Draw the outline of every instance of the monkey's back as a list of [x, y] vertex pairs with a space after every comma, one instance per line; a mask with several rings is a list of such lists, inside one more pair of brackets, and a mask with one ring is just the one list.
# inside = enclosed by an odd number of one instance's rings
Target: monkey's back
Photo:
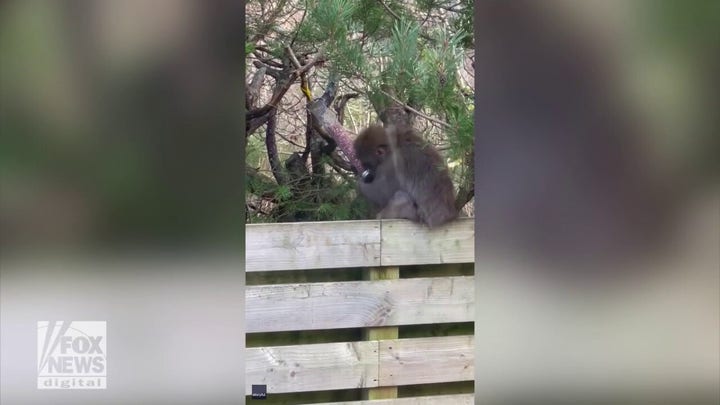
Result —
[[441, 156], [433, 146], [418, 135], [411, 129], [405, 129], [397, 133], [395, 138], [396, 162], [402, 166], [400, 170], [404, 177], [399, 181], [401, 185], [414, 199], [418, 207], [418, 212], [422, 221], [431, 227], [441, 225], [457, 218], [458, 212], [455, 206], [455, 190], [447, 167], [444, 163]]

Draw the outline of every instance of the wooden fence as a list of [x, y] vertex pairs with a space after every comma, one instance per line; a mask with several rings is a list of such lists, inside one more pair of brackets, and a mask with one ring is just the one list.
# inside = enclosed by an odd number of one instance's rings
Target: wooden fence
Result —
[[275, 394], [363, 388], [366, 401], [340, 402], [344, 404], [473, 404], [473, 394], [438, 395], [396, 399], [398, 386], [474, 380], [473, 335], [408, 338], [398, 338], [398, 326], [469, 322], [474, 321], [474, 282], [472, 276], [451, 276], [400, 278], [399, 266], [474, 263], [474, 222], [472, 218], [464, 218], [439, 229], [431, 230], [404, 220], [315, 222], [311, 223], [255, 224], [246, 226], [246, 271], [250, 273], [318, 269], [330, 272], [360, 267], [368, 269], [364, 280], [251, 285], [246, 288], [246, 329], [248, 333], [363, 328], [364, 341], [253, 347], [246, 349], [246, 393], [250, 396], [252, 384], [266, 384], [269, 399]]

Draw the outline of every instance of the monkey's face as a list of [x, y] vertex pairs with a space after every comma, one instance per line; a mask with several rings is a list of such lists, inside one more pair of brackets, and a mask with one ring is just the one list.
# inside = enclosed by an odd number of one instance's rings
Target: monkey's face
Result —
[[368, 151], [363, 155], [358, 155], [358, 157], [364, 168], [364, 169], [360, 176], [365, 183], [371, 183], [375, 178], [379, 167], [383, 164], [387, 157], [388, 146], [384, 145], [379, 145], [374, 150]]
[[376, 175], [378, 167], [384, 163], [388, 158], [390, 150], [388, 143], [388, 139], [384, 129], [379, 126], [371, 126], [361, 132], [354, 142], [354, 147], [357, 158], [362, 164], [364, 169], [360, 176], [366, 184], [373, 181]]

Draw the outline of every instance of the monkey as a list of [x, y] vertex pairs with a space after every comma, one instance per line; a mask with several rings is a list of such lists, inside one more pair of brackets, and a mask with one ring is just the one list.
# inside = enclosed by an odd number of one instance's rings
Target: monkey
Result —
[[455, 191], [447, 168], [443, 163], [440, 154], [409, 127], [392, 126], [385, 128], [374, 124], [361, 132], [354, 142], [355, 152], [364, 169], [360, 176], [359, 191], [372, 205], [379, 209], [378, 218], [400, 218], [426, 224], [429, 228], [433, 228], [453, 220], [457, 217], [458, 211], [455, 207]]
[[416, 222], [422, 222], [419, 213], [417, 205], [409, 194], [402, 190], [397, 190], [390, 199], [378, 216], [380, 218], [388, 218], [407, 219]]
[[400, 188], [394, 165], [388, 157], [391, 153], [390, 145], [384, 129], [378, 126], [371, 126], [362, 132], [355, 140], [354, 147], [359, 160], [365, 170], [361, 173], [358, 187], [361, 194], [368, 200], [378, 213], [376, 218], [401, 218], [418, 221], [417, 209], [411, 197]]

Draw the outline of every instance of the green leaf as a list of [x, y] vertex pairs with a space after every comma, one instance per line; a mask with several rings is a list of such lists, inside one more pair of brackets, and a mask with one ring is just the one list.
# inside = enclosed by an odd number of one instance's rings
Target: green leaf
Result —
[[256, 48], [255, 44], [249, 42], [245, 44], [245, 54], [246, 56], [250, 54], [256, 50]]

